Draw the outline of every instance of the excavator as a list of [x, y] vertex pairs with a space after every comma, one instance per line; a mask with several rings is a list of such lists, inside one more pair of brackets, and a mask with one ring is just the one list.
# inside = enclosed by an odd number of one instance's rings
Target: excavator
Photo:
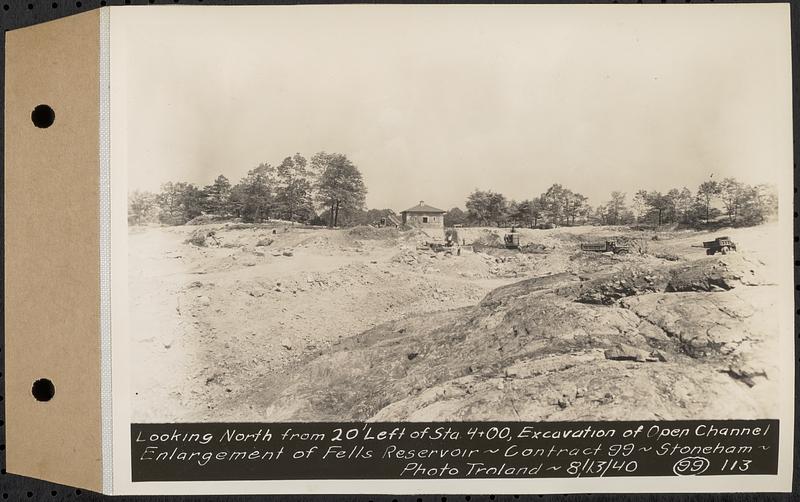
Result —
[[506, 249], [519, 249], [520, 245], [519, 235], [516, 231], [515, 227], [512, 227], [509, 233], [505, 234], [503, 239], [504, 241], [504, 245]]

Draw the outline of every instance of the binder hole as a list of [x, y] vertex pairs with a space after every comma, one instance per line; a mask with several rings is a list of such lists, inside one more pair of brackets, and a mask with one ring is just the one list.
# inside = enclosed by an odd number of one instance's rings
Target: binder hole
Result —
[[39, 379], [34, 382], [32, 388], [32, 396], [39, 401], [45, 402], [51, 400], [54, 396], [55, 392], [55, 388], [52, 382], [48, 379]]
[[35, 126], [39, 128], [49, 128], [54, 122], [55, 118], [55, 114], [52, 108], [47, 105], [42, 104], [35, 107], [31, 114], [31, 119]]

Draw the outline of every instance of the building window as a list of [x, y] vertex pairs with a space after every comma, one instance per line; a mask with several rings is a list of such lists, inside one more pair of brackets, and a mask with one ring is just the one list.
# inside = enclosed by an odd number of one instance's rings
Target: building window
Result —
[[424, 216], [422, 218], [423, 223], [428, 223], [428, 217]]

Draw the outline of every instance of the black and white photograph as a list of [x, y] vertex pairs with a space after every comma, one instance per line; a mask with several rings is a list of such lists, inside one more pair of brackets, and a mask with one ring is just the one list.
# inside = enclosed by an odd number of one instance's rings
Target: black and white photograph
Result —
[[132, 423], [319, 422], [544, 422], [786, 419], [792, 412], [791, 237], [791, 80], [787, 10], [777, 6], [362, 6], [207, 9], [129, 9], [112, 37], [112, 161], [125, 167], [127, 207], [127, 405]]
[[799, 52], [790, 3], [729, 3], [367, 4], [122, 0], [98, 4], [4, 6], [4, 240], [3, 445], [4, 498], [111, 495], [160, 496], [284, 495], [406, 500], [480, 500], [575, 494], [768, 494], [794, 490], [797, 253], [793, 71]]

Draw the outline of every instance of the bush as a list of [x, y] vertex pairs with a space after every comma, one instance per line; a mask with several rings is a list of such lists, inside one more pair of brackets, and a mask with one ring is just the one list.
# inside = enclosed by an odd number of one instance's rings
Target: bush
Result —
[[210, 223], [217, 221], [221, 221], [222, 217], [216, 215], [210, 214], [202, 214], [186, 222], [186, 225], [200, 225]]
[[192, 244], [201, 247], [207, 246], [207, 232], [203, 230], [195, 230], [184, 242], [187, 244]]

